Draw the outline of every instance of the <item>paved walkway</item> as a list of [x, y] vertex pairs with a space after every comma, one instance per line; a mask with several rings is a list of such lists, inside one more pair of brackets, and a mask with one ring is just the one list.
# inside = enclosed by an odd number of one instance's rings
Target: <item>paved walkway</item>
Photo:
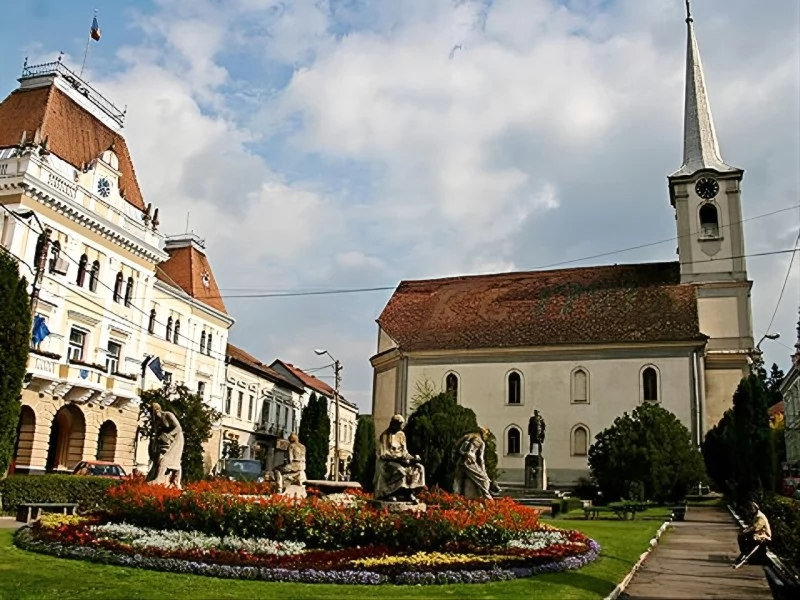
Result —
[[0, 528], [18, 528], [24, 524], [20, 522], [17, 522], [14, 517], [0, 517]]
[[705, 508], [689, 507], [684, 522], [675, 522], [635, 576], [621, 598], [628, 600], [704, 599], [747, 600], [772, 599], [762, 566], [745, 565], [737, 570], [731, 568], [732, 561], [738, 555], [737, 536], [739, 530], [729, 512], [723, 508]]

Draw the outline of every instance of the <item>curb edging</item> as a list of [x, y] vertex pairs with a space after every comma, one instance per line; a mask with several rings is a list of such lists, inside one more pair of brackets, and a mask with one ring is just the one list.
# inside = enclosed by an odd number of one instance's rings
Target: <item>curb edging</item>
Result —
[[671, 518], [661, 525], [654, 536], [650, 541], [649, 548], [641, 554], [639, 558], [630, 571], [620, 583], [606, 596], [604, 600], [617, 600], [630, 583], [632, 579], [641, 567], [645, 561], [658, 544], [660, 539], [664, 532], [668, 529], [672, 522]]

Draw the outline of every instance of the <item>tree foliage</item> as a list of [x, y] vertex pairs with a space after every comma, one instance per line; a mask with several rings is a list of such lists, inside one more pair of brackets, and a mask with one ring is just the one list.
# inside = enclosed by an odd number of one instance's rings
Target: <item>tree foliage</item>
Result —
[[612, 426], [599, 433], [594, 444], [589, 449], [589, 466], [605, 500], [634, 499], [633, 496], [642, 496], [646, 499], [660, 502], [681, 500], [695, 484], [699, 483], [704, 477], [702, 457], [692, 442], [690, 432], [672, 413], [654, 404], [646, 403], [638, 407], [630, 414], [626, 412], [615, 420]]
[[[426, 483], [429, 487], [438, 486], [448, 491], [452, 491], [456, 457], [454, 452], [456, 443], [465, 434], [478, 431], [479, 427], [474, 411], [458, 404], [451, 394], [441, 393], [421, 405], [409, 418], [405, 430], [409, 452], [420, 455], [425, 468]], [[491, 479], [495, 481], [497, 460], [495, 444], [487, 443], [486, 454], [487, 471]]]
[[421, 406], [439, 393], [434, 383], [428, 378], [415, 381], [415, 390], [411, 397], [410, 406], [412, 412], [417, 410]]
[[203, 479], [206, 471], [203, 458], [203, 445], [210, 438], [213, 424], [221, 418], [221, 413], [208, 406], [199, 395], [183, 385], [166, 385], [159, 389], [149, 390], [143, 393], [140, 408], [141, 433], [148, 438], [153, 436], [152, 403], [158, 403], [163, 410], [173, 412], [180, 423], [184, 437], [184, 448], [181, 463], [183, 481], [193, 481]]
[[307, 479], [318, 480], [324, 479], [327, 471], [331, 425], [328, 413], [327, 399], [323, 396], [312, 393], [306, 406], [301, 413], [301, 419], [298, 434], [300, 441], [306, 448], [306, 469]]
[[359, 482], [366, 491], [372, 491], [374, 482], [376, 456], [375, 429], [373, 420], [370, 415], [363, 415], [358, 418], [353, 450], [353, 456], [350, 465], [351, 479]]
[[26, 279], [19, 276], [18, 264], [15, 259], [4, 252], [0, 252], [0, 476], [5, 474], [12, 459], [16, 443], [18, 422], [21, 406], [20, 400], [30, 344], [32, 323]]
[[703, 445], [703, 454], [707, 472], [718, 489], [730, 496], [737, 502], [744, 502], [760, 491], [773, 491], [776, 465], [773, 443], [773, 433], [770, 426], [768, 410], [770, 395], [761, 377], [755, 373], [742, 379], [733, 397], [733, 408], [727, 411], [719, 423], [709, 431]]

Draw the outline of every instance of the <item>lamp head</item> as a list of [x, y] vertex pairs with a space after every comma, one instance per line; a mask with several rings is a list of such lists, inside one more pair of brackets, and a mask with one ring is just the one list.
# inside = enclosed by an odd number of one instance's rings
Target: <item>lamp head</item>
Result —
[[776, 333], [778, 332], [774, 333], [770, 333], [764, 335], [768, 339], [773, 340], [778, 340], [776, 339], [780, 338], [780, 333]]
[[321, 356], [327, 353], [327, 351], [323, 349], [315, 349], [314, 351], [317, 355]]

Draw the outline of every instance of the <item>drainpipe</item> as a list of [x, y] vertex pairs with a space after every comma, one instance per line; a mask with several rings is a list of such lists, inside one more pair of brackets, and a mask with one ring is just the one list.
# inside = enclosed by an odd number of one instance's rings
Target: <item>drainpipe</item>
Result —
[[699, 360], [697, 350], [693, 350], [692, 355], [692, 369], [693, 391], [693, 409], [695, 421], [696, 435], [696, 443], [698, 447], [702, 444], [702, 424], [701, 395], [699, 369]]

